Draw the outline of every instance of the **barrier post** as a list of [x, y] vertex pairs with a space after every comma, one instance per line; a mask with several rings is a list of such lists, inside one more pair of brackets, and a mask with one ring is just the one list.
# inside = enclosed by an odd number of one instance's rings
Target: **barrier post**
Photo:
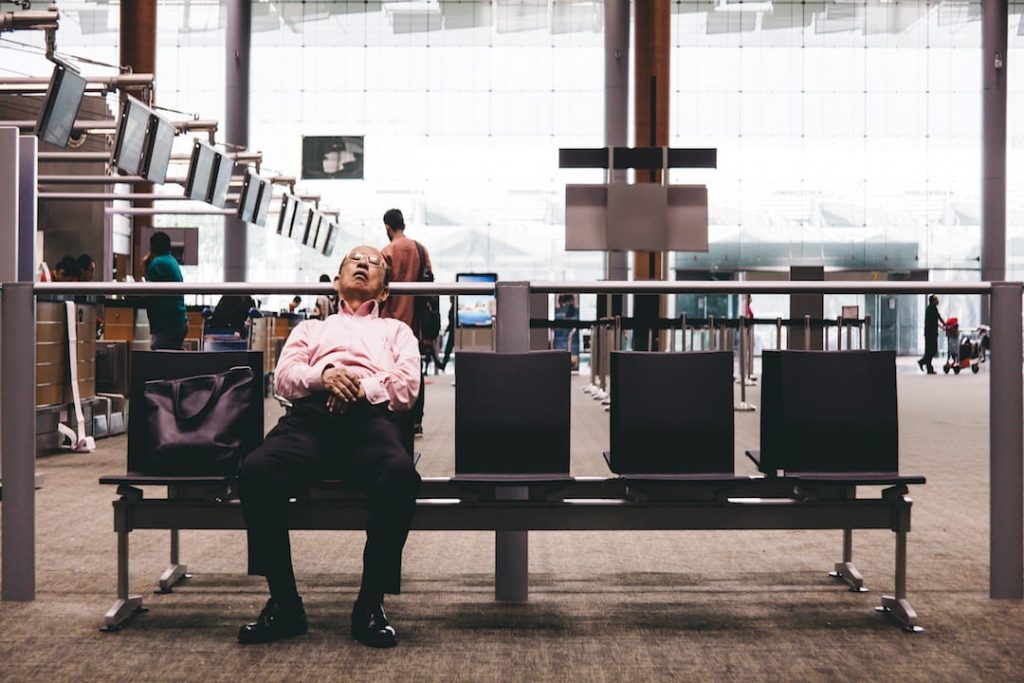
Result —
[[805, 314], [804, 327], [804, 351], [810, 350], [810, 337], [811, 329], [810, 316], [807, 314]]
[[686, 339], [687, 323], [687, 314], [684, 312], [681, 317], [681, 351], [686, 351], [687, 349]]
[[870, 315], [865, 315], [864, 321], [864, 325], [862, 329], [862, 349], [867, 350], [871, 350], [871, 319]]
[[[529, 304], [530, 287], [528, 282], [498, 282], [496, 286], [497, 326], [495, 343], [497, 353], [524, 353], [530, 351]], [[495, 535], [495, 600], [505, 602], [528, 602], [528, 531], [497, 531]], [[496, 487], [495, 497], [502, 500], [526, 500], [529, 496], [528, 488], [523, 486]]]
[[776, 350], [781, 350], [782, 332], [782, 321], [781, 317], [777, 317], [776, 322]]
[[1024, 405], [1024, 392], [1022, 388], [1022, 284], [1018, 282], [993, 282], [990, 301], [991, 327], [990, 420], [990, 599], [1024, 599], [1024, 436], [1020, 428]]
[[738, 412], [751, 412], [755, 410], [755, 406], [746, 402], [746, 379], [747, 373], [746, 362], [745, 331], [747, 319], [741, 316], [738, 320], [739, 354], [739, 368], [740, 402], [734, 405], [734, 410]]
[[35, 344], [35, 316], [33, 282], [21, 283], [4, 283], [0, 303], [0, 436], [1, 469], [3, 474], [3, 509], [0, 554], [2, 558], [2, 599], [6, 601], [29, 601], [35, 598]]

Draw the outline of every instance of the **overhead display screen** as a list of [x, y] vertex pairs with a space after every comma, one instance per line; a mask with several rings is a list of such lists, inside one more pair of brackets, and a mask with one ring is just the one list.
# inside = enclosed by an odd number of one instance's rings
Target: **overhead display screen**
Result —
[[81, 103], [87, 83], [84, 78], [68, 66], [59, 63], [54, 66], [49, 85], [36, 127], [36, 135], [44, 141], [62, 148], [67, 146]]
[[143, 159], [145, 148], [146, 135], [152, 112], [140, 102], [129, 96], [122, 107], [118, 125], [114, 149], [111, 161], [116, 168], [129, 175], [138, 175], [142, 169]]

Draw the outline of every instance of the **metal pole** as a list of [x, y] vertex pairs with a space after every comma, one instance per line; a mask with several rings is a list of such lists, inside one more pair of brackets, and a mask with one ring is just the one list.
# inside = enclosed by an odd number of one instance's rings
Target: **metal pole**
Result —
[[755, 406], [746, 402], [746, 378], [747, 374], [746, 361], [746, 351], [745, 336], [746, 318], [740, 317], [738, 321], [739, 351], [739, 366], [740, 402], [734, 405], [734, 410], [740, 412], [751, 412], [755, 410]]
[[18, 171], [19, 188], [17, 254], [17, 282], [33, 282], [35, 275], [36, 264], [35, 255], [37, 217], [38, 138], [33, 135], [21, 137], [19, 142]]
[[1024, 599], [1024, 458], [1024, 435], [1022, 431], [1022, 416], [1024, 412], [1024, 393], [1022, 389], [1022, 283], [1001, 283], [992, 284], [991, 307], [991, 360], [993, 371], [990, 375], [990, 597], [994, 599]]
[[[982, 20], [982, 49], [981, 53], [982, 79], [982, 195], [981, 280], [996, 282], [1006, 279], [1006, 193], [1007, 189], [1006, 168], [1007, 122], [1008, 0], [987, 0], [981, 4]], [[983, 302], [981, 310], [984, 318], [987, 308]]]
[[810, 337], [811, 329], [810, 316], [805, 313], [804, 328], [804, 351], [810, 350]]
[[4, 283], [0, 305], [0, 434], [0, 467], [3, 473], [3, 508], [0, 553], [2, 557], [2, 600], [29, 601], [35, 598], [35, 400], [35, 335], [34, 295], [32, 283]]
[[20, 169], [20, 146], [18, 130], [11, 128], [0, 128], [0, 242], [3, 246], [0, 250], [0, 282], [9, 282], [18, 280], [18, 250], [20, 207], [19, 177]]
[[866, 350], [871, 350], [871, 316], [866, 314], [864, 322], [862, 348]]
[[[629, 97], [630, 9], [630, 0], [606, 0], [604, 4], [604, 72], [605, 76], [604, 105], [605, 145], [609, 147], [624, 147], [628, 145]], [[622, 251], [609, 251], [606, 255], [606, 278], [613, 280], [627, 280], [628, 262], [627, 253]], [[627, 182], [627, 170], [609, 169], [610, 182]], [[611, 314], [610, 310], [599, 314]]]
[[[496, 319], [496, 352], [501, 353], [525, 353], [530, 351], [529, 318], [530, 289], [528, 282], [499, 282], [496, 286], [497, 312]], [[497, 531], [495, 535], [495, 599], [504, 602], [527, 602], [529, 589], [528, 558], [528, 531]], [[528, 500], [529, 488], [523, 486], [497, 487], [495, 493], [497, 500]]]
[[781, 317], [777, 317], [776, 324], [776, 350], [781, 350], [782, 332], [782, 321]]
[[[226, 7], [225, 120], [225, 141], [245, 148], [249, 142], [250, 56], [252, 0], [227, 0]], [[244, 282], [247, 278], [247, 245], [248, 225], [232, 214], [224, 217], [224, 279], [228, 282]]]
[[[681, 317], [681, 351], [686, 351], [687, 349], [686, 339], [687, 325], [687, 314], [684, 312]], [[691, 349], [692, 347], [692, 339], [691, 341]]]

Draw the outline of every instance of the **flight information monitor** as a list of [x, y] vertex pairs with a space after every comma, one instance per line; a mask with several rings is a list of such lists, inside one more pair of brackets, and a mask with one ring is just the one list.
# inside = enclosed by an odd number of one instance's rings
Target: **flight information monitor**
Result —
[[[461, 327], [490, 327], [494, 320], [496, 309], [496, 297], [492, 294], [484, 295], [458, 295], [457, 300], [457, 325]], [[456, 282], [493, 283], [497, 282], [497, 275], [493, 273], [457, 273]]]
[[161, 183], [165, 182], [175, 136], [177, 131], [173, 123], [155, 113], [151, 113], [146, 137], [145, 154], [141, 174], [145, 178], [155, 183]]
[[218, 155], [217, 151], [213, 148], [197, 141], [194, 145], [185, 188], [185, 195], [194, 200], [203, 201], [207, 200], [213, 168]]
[[266, 225], [269, 209], [273, 194], [273, 184], [268, 180], [261, 178], [259, 198], [258, 200], [254, 223], [262, 227]]
[[69, 66], [57, 62], [54, 67], [49, 85], [36, 127], [36, 135], [44, 141], [62, 148], [67, 146], [80, 106], [86, 86], [86, 80]]
[[213, 166], [213, 176], [211, 180], [209, 192], [207, 202], [218, 208], [224, 208], [226, 204], [227, 195], [232, 172], [234, 165], [234, 160], [225, 152], [217, 152], [217, 156]]
[[260, 194], [262, 182], [259, 176], [255, 173], [247, 170], [238, 205], [237, 217], [241, 220], [251, 223], [255, 223], [255, 217], [258, 210]]
[[145, 149], [146, 135], [152, 112], [139, 101], [129, 96], [122, 107], [111, 161], [116, 168], [129, 175], [138, 175], [142, 169]]
[[277, 234], [290, 238], [292, 225], [297, 208], [298, 200], [291, 194], [285, 193], [282, 198], [282, 202], [278, 221]]

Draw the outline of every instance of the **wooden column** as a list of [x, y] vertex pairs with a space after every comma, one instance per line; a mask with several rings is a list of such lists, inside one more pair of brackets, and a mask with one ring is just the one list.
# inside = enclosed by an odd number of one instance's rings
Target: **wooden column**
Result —
[[[121, 1], [120, 8], [119, 41], [121, 66], [128, 67], [135, 73], [149, 73], [156, 74], [156, 52], [157, 4], [156, 0], [132, 0], [131, 2]], [[145, 274], [142, 267], [142, 258], [148, 250], [148, 244], [144, 244], [141, 237], [143, 222], [146, 228], [152, 225], [152, 217], [132, 216], [132, 272], [137, 280]], [[153, 192], [153, 184], [134, 185], [133, 193], [148, 194]], [[145, 208], [153, 208], [152, 200], [137, 201], [132, 202], [132, 207]]]
[[[635, 146], [669, 146], [669, 114], [671, 23], [671, 0], [646, 0], [642, 2], [634, 2], [635, 47], [634, 98]], [[665, 252], [635, 251], [633, 257], [634, 280], [665, 280], [667, 273]], [[653, 295], [648, 297], [634, 296], [634, 318], [664, 317], [667, 309], [664, 297]], [[636, 182], [662, 182], [661, 171], [636, 171]], [[647, 333], [637, 329], [634, 339], [634, 349], [648, 349]]]

